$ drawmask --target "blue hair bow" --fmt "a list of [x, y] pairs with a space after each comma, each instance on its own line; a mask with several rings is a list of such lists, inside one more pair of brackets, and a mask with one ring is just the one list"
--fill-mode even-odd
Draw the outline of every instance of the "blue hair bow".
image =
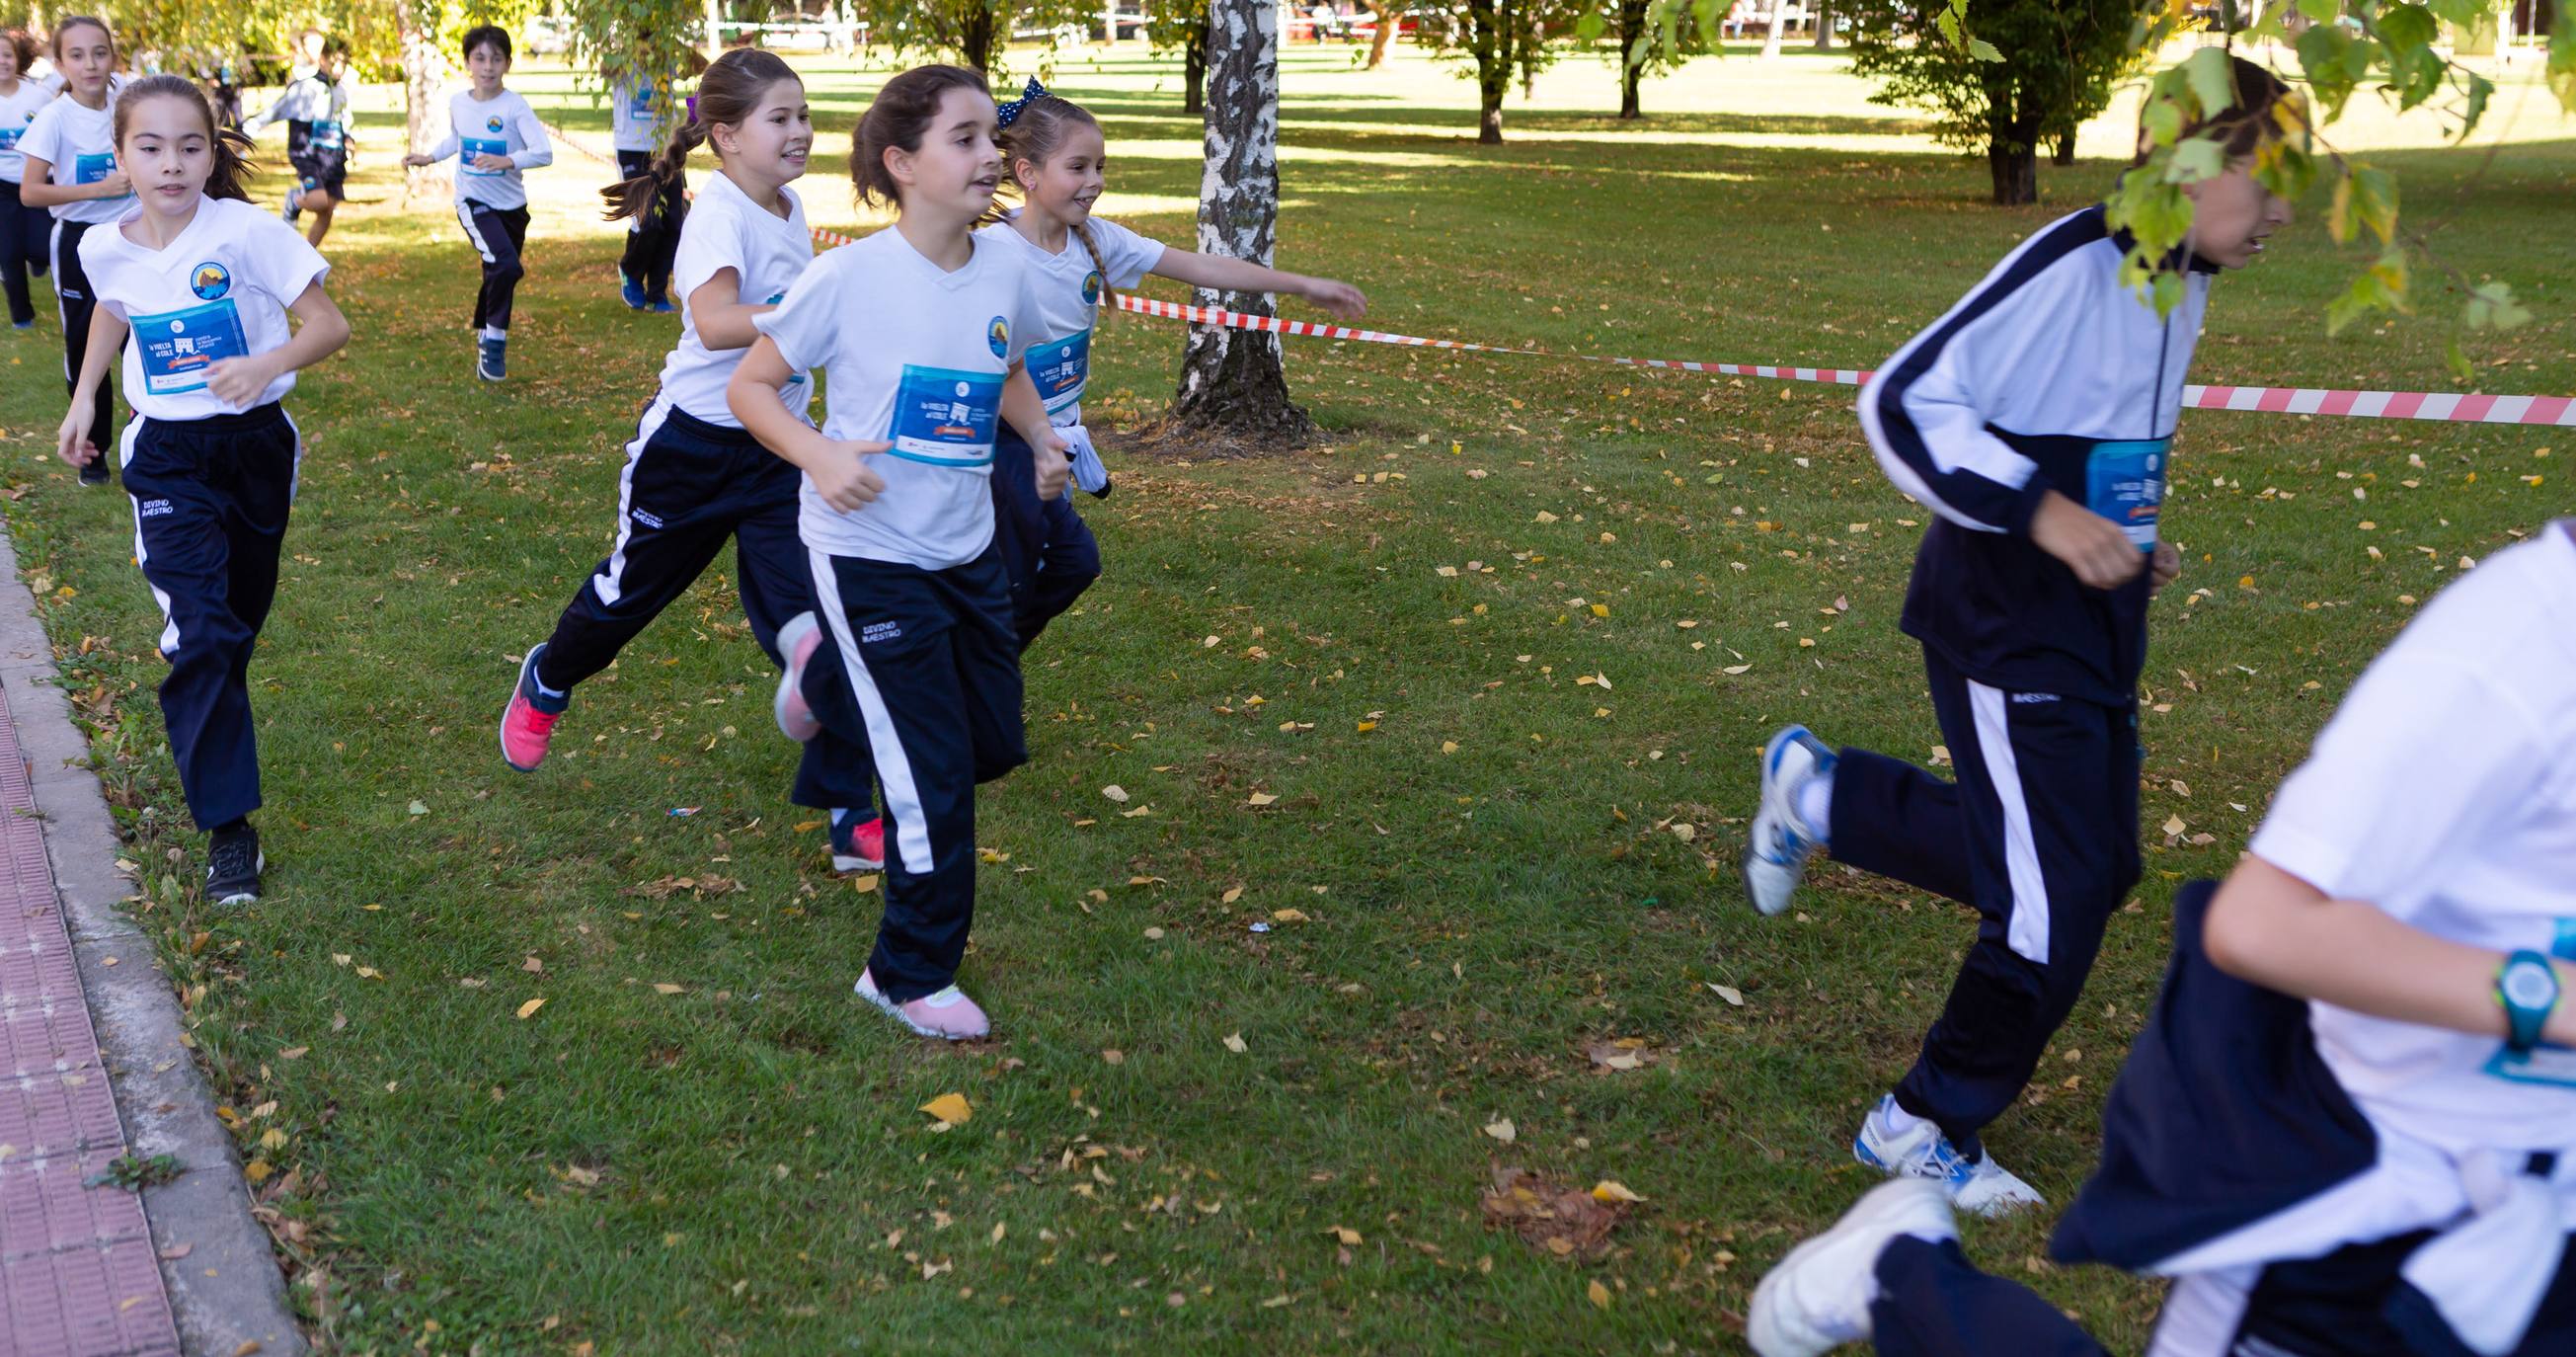
[[1020, 97], [1002, 104], [998, 108], [998, 127], [1007, 129], [1031, 103], [1050, 94], [1037, 77], [1031, 77], [1027, 82]]

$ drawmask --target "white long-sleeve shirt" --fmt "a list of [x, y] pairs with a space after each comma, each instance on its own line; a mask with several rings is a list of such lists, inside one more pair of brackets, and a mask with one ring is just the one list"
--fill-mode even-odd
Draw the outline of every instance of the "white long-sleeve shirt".
[[[453, 95], [450, 104], [450, 132], [426, 153], [432, 162], [456, 155], [461, 160], [455, 179], [456, 198], [503, 210], [524, 207], [528, 201], [522, 171], [551, 164], [553, 156], [546, 130], [521, 95], [505, 89], [490, 101], [478, 100], [467, 90]], [[506, 171], [489, 171], [473, 168], [473, 157], [484, 154], [505, 156], [512, 164]]]

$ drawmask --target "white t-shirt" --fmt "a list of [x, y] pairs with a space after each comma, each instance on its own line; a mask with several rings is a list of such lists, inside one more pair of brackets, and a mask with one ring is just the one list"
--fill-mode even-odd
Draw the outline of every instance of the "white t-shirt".
[[800, 534], [809, 547], [839, 555], [947, 569], [974, 560], [990, 545], [994, 527], [989, 482], [1005, 377], [1021, 356], [1037, 310], [1020, 256], [979, 241], [965, 267], [943, 273], [892, 227], [816, 257], [776, 310], [755, 320], [793, 368], [823, 374], [826, 402], [825, 436], [838, 440], [892, 440], [895, 450], [869, 460], [887, 487], [877, 500], [848, 515], [824, 505], [808, 477], [802, 493]]
[[[683, 226], [672, 273], [683, 316], [681, 338], [668, 357], [661, 375], [661, 398], [694, 417], [725, 427], [741, 426], [727, 405], [726, 386], [748, 349], [709, 350], [701, 340], [691, 300], [695, 292], [723, 269], [737, 272], [739, 302], [775, 305], [813, 260], [813, 244], [800, 201], [790, 188], [779, 189], [790, 211], [783, 219], [753, 203], [732, 180], [719, 172], [702, 186]], [[780, 392], [783, 403], [802, 418], [810, 405], [812, 386], [801, 368]]]
[[[517, 92], [505, 89], [489, 102], [475, 99], [469, 89], [451, 96], [451, 131], [426, 153], [434, 161], [457, 155], [460, 161], [454, 179], [456, 198], [506, 210], [525, 206], [528, 200], [521, 171], [552, 163], [551, 145], [544, 128], [524, 99]], [[514, 164], [504, 172], [473, 169], [472, 158], [479, 154], [506, 155]]]
[[[17, 143], [21, 154], [46, 160], [51, 166], [50, 183], [60, 186], [99, 182], [117, 169], [113, 141], [113, 90], [105, 107], [93, 111], [69, 97], [57, 97], [44, 105]], [[49, 210], [57, 220], [96, 224], [115, 220], [136, 204], [130, 194], [113, 199], [85, 199], [53, 205]]]
[[648, 79], [640, 82], [622, 79], [612, 83], [611, 96], [614, 147], [617, 151], [648, 153], [659, 151], [672, 128], [661, 123], [663, 82]]
[[[220, 360], [275, 350], [292, 336], [286, 307], [328, 272], [328, 263], [274, 212], [237, 200], [200, 198], [195, 218], [169, 247], [155, 251], [129, 239], [120, 224], [90, 231], [81, 240], [80, 259], [99, 304], [133, 327], [123, 353], [121, 390], [137, 413], [151, 419], [188, 420], [243, 411], [216, 399], [206, 387], [205, 370]], [[295, 387], [292, 371], [274, 379], [253, 405], [278, 401]], [[142, 207], [129, 204], [125, 217], [139, 218]]]
[[23, 177], [23, 155], [18, 148], [20, 141], [42, 108], [57, 96], [32, 78], [21, 78], [15, 92], [0, 96], [0, 181], [20, 183]]
[[[2532, 540], [2493, 554], [2436, 598], [2364, 674], [2318, 739], [2310, 759], [2283, 784], [2250, 847], [2255, 854], [2335, 898], [2360, 900], [2440, 937], [2475, 946], [2576, 957], [2576, 538], [2562, 521]], [[2372, 1119], [2447, 1150], [2576, 1148], [2576, 1051], [2545, 1047], [2518, 1071], [2490, 1072], [2503, 1040], [2376, 1018], [2312, 1002], [2314, 1032], [2329, 1067]]]
[[278, 99], [264, 112], [246, 119], [242, 128], [246, 135], [256, 136], [264, 126], [282, 122], [305, 122], [314, 125], [315, 150], [338, 150], [346, 143], [349, 121], [348, 112], [354, 81], [346, 72], [337, 82], [324, 80], [317, 68], [297, 67]]
[[[1020, 254], [1029, 270], [1040, 310], [1025, 360], [1030, 374], [1046, 404], [1051, 424], [1061, 427], [1081, 422], [1080, 404], [1087, 382], [1093, 333], [1105, 291], [1102, 267], [1096, 267], [1089, 251], [1069, 232], [1063, 250], [1051, 255], [1021, 235], [1008, 221], [979, 230], [978, 239], [999, 242], [1003, 249]], [[1086, 224], [1106, 272], [1106, 289], [1131, 289], [1162, 262], [1166, 246], [1095, 215]]]

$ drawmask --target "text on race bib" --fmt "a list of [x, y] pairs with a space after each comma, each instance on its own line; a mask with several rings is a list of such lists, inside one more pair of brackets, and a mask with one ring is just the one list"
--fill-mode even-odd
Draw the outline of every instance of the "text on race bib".
[[85, 184], [101, 182], [117, 169], [113, 152], [102, 153], [76, 155], [73, 163], [75, 184]]
[[1073, 335], [1048, 343], [1030, 346], [1025, 355], [1025, 366], [1050, 414], [1080, 403], [1087, 381], [1088, 353], [1093, 331], [1086, 329]]
[[485, 170], [473, 168], [475, 158], [481, 155], [505, 156], [509, 153], [506, 140], [494, 138], [460, 138], [463, 173], [492, 177], [497, 177], [506, 174], [506, 170]]
[[328, 119], [318, 119], [311, 122], [308, 143], [311, 148], [322, 150], [340, 150], [344, 143], [344, 128], [340, 121]]
[[991, 464], [1004, 382], [1002, 374], [968, 372], [906, 365], [897, 390], [890, 438], [892, 455], [932, 465], [968, 467]]
[[156, 395], [170, 395], [206, 388], [208, 370], [218, 361], [246, 356], [246, 344], [234, 302], [228, 298], [181, 310], [130, 317], [132, 340], [139, 354], [146, 392]]
[[2087, 508], [2118, 525], [2140, 551], [2151, 551], [2157, 543], [2160, 506], [2165, 491], [2170, 439], [2103, 442], [2092, 447], [2087, 463]]

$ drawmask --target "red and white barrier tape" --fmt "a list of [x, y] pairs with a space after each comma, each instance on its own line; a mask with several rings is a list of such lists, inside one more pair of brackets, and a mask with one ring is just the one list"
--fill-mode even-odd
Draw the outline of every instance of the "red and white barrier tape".
[[[2576, 428], [2576, 397], [2207, 385], [2191, 384], [2184, 388], [2185, 408], [2244, 412]], [[1121, 293], [1113, 297], [1116, 307], [1132, 313], [1236, 329], [1324, 339], [1511, 355], [1632, 367], [1852, 386], [1864, 385], [1874, 373], [1868, 370], [1721, 363], [1558, 353], [1552, 351], [1414, 336], [1176, 303]], [[827, 245], [853, 244], [857, 238], [824, 228], [808, 226], [813, 238]], [[613, 166], [614, 160], [584, 146], [556, 127], [555, 134], [579, 152]]]

